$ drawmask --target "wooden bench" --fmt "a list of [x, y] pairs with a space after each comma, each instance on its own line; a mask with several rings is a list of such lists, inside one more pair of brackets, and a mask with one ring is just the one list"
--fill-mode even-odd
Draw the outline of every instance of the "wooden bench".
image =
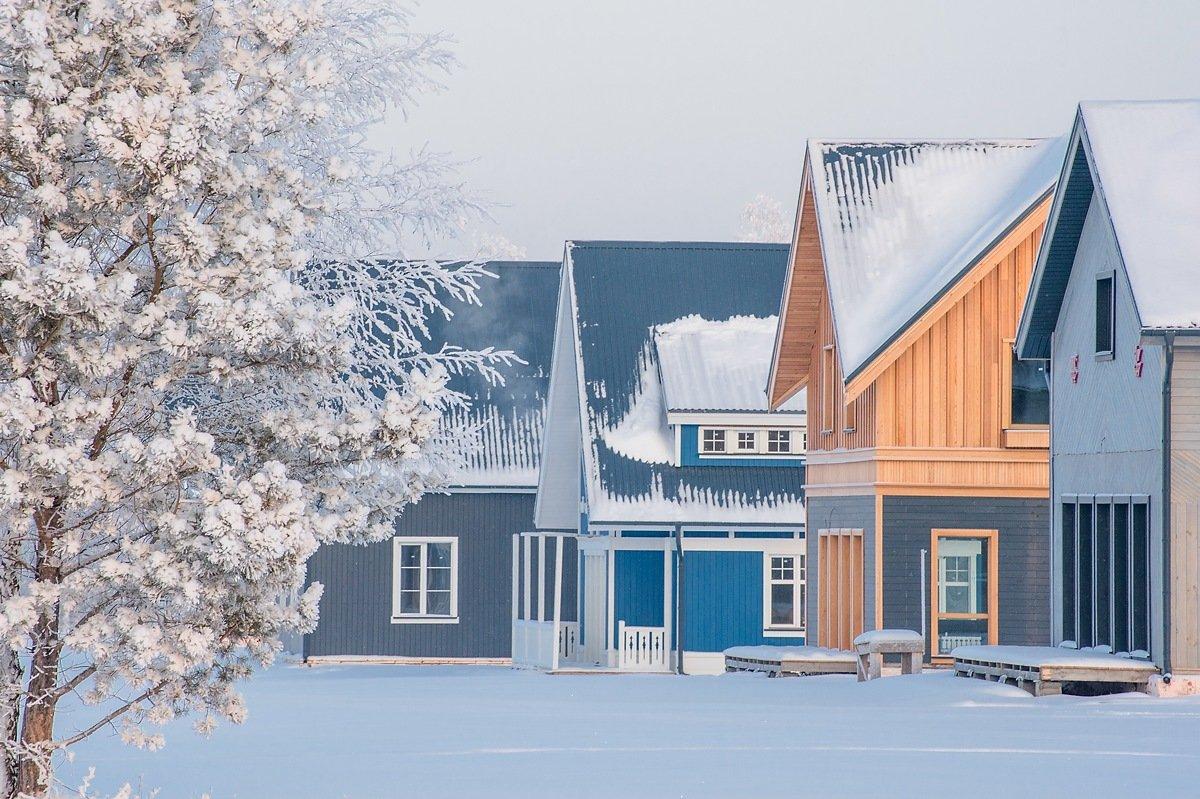
[[726, 672], [762, 672], [771, 677], [784, 676], [811, 676], [827, 674], [854, 674], [857, 667], [854, 653], [811, 646], [785, 647], [767, 646], [743, 646], [728, 649], [724, 652]]
[[864, 632], [854, 639], [853, 643], [857, 660], [857, 674], [859, 683], [881, 677], [884, 654], [899, 654], [901, 658], [901, 666], [902, 674], [917, 674], [921, 673], [925, 647], [924, 637], [915, 631], [898, 629], [886, 629]]
[[1076, 650], [1059, 647], [963, 646], [951, 651], [956, 676], [988, 680], [1018, 686], [1036, 696], [1067, 694], [1097, 695], [1106, 693], [1135, 692], [1147, 693], [1149, 680], [1158, 670], [1151, 662], [1092, 650]]

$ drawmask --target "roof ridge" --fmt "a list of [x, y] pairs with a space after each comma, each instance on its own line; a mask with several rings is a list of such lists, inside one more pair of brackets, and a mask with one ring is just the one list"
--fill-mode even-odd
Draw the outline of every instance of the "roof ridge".
[[591, 249], [669, 249], [714, 251], [784, 249], [790, 249], [790, 242], [737, 242], [703, 241], [692, 242], [682, 241], [632, 241], [610, 240], [581, 240], [569, 239], [565, 242], [572, 247], [585, 247]]

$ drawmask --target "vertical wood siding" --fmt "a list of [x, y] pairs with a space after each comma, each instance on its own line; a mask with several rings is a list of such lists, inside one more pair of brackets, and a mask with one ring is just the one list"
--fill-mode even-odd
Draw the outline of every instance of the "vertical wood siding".
[[782, 308], [782, 330], [770, 391], [772, 403], [778, 403], [808, 378], [811, 369], [812, 341], [817, 331], [821, 300], [826, 293], [819, 236], [812, 193], [806, 180], [802, 193], [799, 227]]
[[1179, 672], [1200, 672], [1200, 350], [1179, 347], [1175, 352], [1172, 377], [1171, 436], [1171, 572], [1172, 670]]
[[[831, 308], [827, 294], [823, 291], [817, 315], [817, 328], [811, 344], [807, 399], [809, 451], [865, 448], [874, 446], [876, 421], [875, 408], [876, 387], [872, 385], [854, 401], [854, 408], [848, 417], [845, 401], [844, 381], [838, 358], [834, 357], [832, 381], [827, 381], [823, 375], [823, 370], [828, 362], [823, 356], [826, 346], [836, 345]], [[823, 417], [827, 399], [831, 401], [834, 414], [832, 429], [827, 430], [827, 420]], [[854, 422], [852, 431], [845, 428], [848, 420]], [[827, 387], [832, 383], [832, 397], [828, 396]]]

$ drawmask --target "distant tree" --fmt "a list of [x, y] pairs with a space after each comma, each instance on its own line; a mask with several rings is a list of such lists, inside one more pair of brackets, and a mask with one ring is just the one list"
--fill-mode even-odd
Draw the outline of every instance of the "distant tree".
[[[440, 423], [448, 371], [477, 368], [492, 374], [507, 352], [421, 351], [419, 335], [444, 298], [475, 302], [482, 265], [364, 261], [380, 241], [442, 234], [472, 209], [443, 157], [423, 151], [406, 163], [382, 159], [364, 147], [364, 130], [394, 104], [407, 105], [453, 62], [442, 37], [418, 35], [392, 0], [6, 0], [0, 7], [0, 693], [1, 796], [46, 794], [56, 755], [100, 729], [116, 727], [131, 744], [157, 748], [162, 740], [145, 726], [194, 712], [201, 732], [245, 714], [234, 684], [277, 655], [279, 633], [314, 629], [320, 586], [312, 586], [292, 604], [277, 601], [302, 587], [306, 561], [320, 543], [379, 541], [402, 508], [443, 482], [457, 449]], [[74, 693], [95, 711], [56, 716], [60, 702]]]
[[791, 242], [792, 220], [786, 216], [784, 207], [780, 202], [765, 194], [760, 194], [744, 206], [741, 217], [742, 223], [738, 240], [750, 242]]

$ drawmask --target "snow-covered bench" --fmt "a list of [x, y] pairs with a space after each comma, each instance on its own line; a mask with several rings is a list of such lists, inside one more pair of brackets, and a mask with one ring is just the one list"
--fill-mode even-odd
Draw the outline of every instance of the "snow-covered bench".
[[1149, 680], [1159, 670], [1149, 661], [1093, 649], [1078, 650], [1062, 647], [982, 646], [961, 646], [951, 651], [956, 676], [971, 677], [1011, 683], [1023, 688], [1036, 696], [1076, 693], [1091, 694], [1136, 691], [1147, 693]]
[[921, 672], [925, 646], [924, 638], [919, 632], [901, 629], [884, 629], [865, 632], [854, 639], [853, 643], [857, 660], [857, 673], [859, 682], [875, 679], [882, 675], [883, 655], [888, 654], [901, 654], [901, 674], [917, 674]]
[[801, 676], [827, 674], [853, 674], [857, 668], [854, 653], [813, 646], [782, 647], [782, 646], [735, 646], [724, 651], [726, 672], [746, 671], [766, 673], [770, 676]]

